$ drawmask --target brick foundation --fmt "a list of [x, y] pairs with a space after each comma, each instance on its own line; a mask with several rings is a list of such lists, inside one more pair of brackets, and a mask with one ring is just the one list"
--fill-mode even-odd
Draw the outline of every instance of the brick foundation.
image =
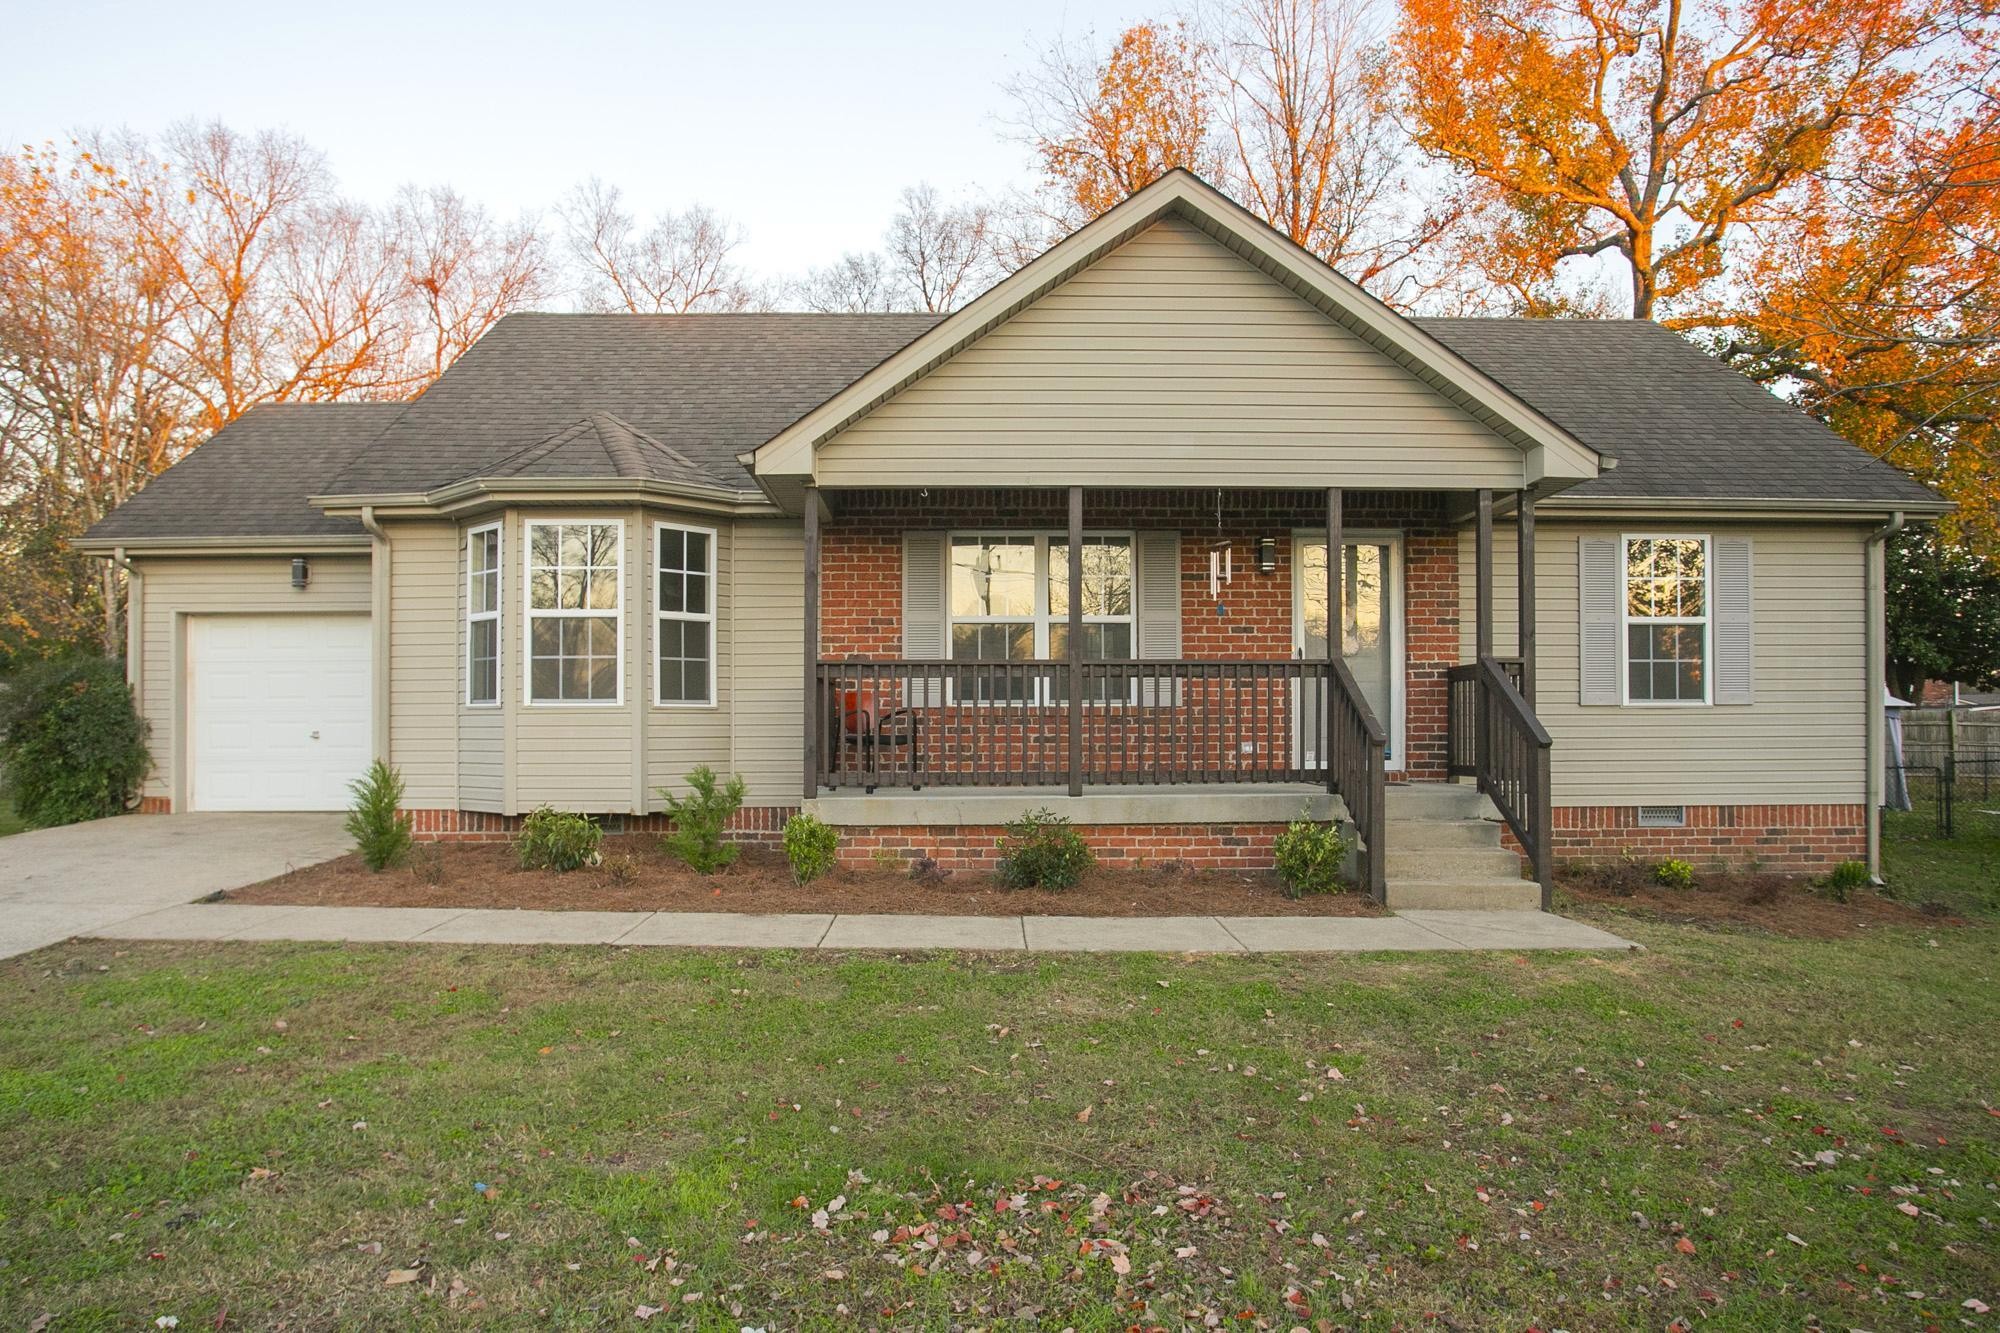
[[[1275, 823], [1217, 824], [1078, 825], [1076, 830], [1104, 866], [1139, 867], [1174, 862], [1191, 869], [1266, 870], [1273, 865], [1273, 844], [1286, 825]], [[839, 854], [842, 864], [863, 867], [885, 860], [908, 862], [927, 857], [944, 870], [990, 872], [999, 860], [998, 842], [1006, 830], [1000, 826], [876, 826], [843, 828]]]
[[[403, 812], [411, 817], [415, 838], [420, 841], [459, 842], [496, 842], [510, 840], [519, 830], [523, 817], [484, 812], [446, 809], [414, 809]], [[778, 845], [785, 821], [798, 812], [798, 807], [744, 807], [733, 816], [724, 834], [727, 841], [749, 845]], [[642, 816], [611, 814], [597, 816], [609, 832], [663, 834], [669, 827], [666, 815], [654, 813]]]
[[1635, 806], [1557, 807], [1552, 811], [1555, 858], [1559, 865], [1581, 866], [1628, 858], [1649, 862], [1671, 857], [1686, 860], [1700, 869], [1757, 869], [1788, 874], [1821, 874], [1842, 862], [1866, 858], [1866, 810], [1862, 804], [1687, 805], [1684, 827], [1639, 827]]
[[143, 796], [135, 808], [133, 813], [146, 814], [172, 814], [172, 798], [161, 796]]

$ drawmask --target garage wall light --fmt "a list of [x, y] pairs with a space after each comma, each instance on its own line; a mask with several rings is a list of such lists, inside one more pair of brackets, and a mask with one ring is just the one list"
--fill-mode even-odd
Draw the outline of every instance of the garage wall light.
[[308, 586], [310, 570], [307, 559], [302, 556], [292, 557], [291, 564], [291, 586], [296, 590], [303, 590]]

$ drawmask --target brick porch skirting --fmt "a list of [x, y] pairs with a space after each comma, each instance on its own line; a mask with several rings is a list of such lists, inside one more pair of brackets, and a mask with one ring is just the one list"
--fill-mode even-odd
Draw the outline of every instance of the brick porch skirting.
[[1684, 827], [1639, 827], [1635, 806], [1554, 807], [1554, 854], [1558, 864], [1580, 866], [1628, 858], [1649, 862], [1672, 857], [1689, 861], [1700, 869], [1754, 869], [1791, 874], [1821, 874], [1843, 861], [1864, 859], [1866, 852], [1865, 806], [1861, 804], [1686, 805]]
[[[1116, 825], [1080, 824], [1074, 827], [1104, 866], [1141, 867], [1173, 863], [1192, 869], [1264, 870], [1273, 866], [1273, 843], [1287, 825], [1280, 823], [1247, 824], [1150, 824]], [[900, 826], [869, 825], [842, 827], [839, 854], [842, 864], [863, 868], [884, 861], [904, 863], [926, 858], [947, 871], [991, 872], [999, 860], [998, 844], [1006, 830], [1000, 825]]]
[[[413, 809], [403, 812], [411, 817], [415, 837], [420, 841], [495, 842], [510, 840], [519, 830], [523, 817], [484, 812], [446, 809]], [[727, 841], [749, 845], [778, 845], [784, 823], [799, 810], [795, 807], [745, 807], [733, 816], [724, 834]], [[611, 814], [593, 816], [611, 833], [663, 833], [669, 830], [667, 816], [656, 813], [642, 816]]]

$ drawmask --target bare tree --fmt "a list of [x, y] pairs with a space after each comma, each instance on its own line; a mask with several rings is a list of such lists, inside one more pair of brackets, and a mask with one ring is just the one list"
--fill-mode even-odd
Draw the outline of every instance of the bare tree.
[[594, 178], [572, 191], [559, 206], [570, 253], [582, 271], [581, 303], [590, 309], [651, 313], [742, 310], [756, 303], [756, 293], [730, 260], [742, 238], [738, 227], [702, 206], [661, 214], [645, 229], [624, 207], [618, 188]]
[[848, 252], [832, 265], [811, 270], [804, 278], [785, 285], [787, 302], [816, 313], [881, 313], [912, 309], [891, 274], [882, 253], [871, 252]]
[[952, 310], [996, 281], [1003, 272], [995, 253], [994, 209], [979, 200], [948, 204], [928, 182], [903, 190], [901, 209], [893, 220], [887, 238], [888, 254], [896, 276], [917, 308], [934, 313]]
[[406, 392], [431, 382], [505, 314], [530, 306], [546, 294], [549, 271], [545, 245], [532, 220], [522, 219], [509, 226], [494, 222], [483, 208], [442, 186], [423, 190], [405, 187], [391, 215], [390, 250], [398, 262], [403, 299], [412, 310], [398, 322], [411, 344], [406, 355]]

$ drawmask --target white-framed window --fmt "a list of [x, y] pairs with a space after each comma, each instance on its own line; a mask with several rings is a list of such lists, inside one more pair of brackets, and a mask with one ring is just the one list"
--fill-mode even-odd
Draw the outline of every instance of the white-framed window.
[[[947, 653], [954, 660], [972, 662], [1065, 661], [1068, 649], [1068, 547], [1066, 534], [963, 532], [948, 538]], [[1135, 650], [1134, 540], [1131, 533], [1086, 533], [1083, 545], [1083, 659], [1089, 661], [1131, 660]], [[1020, 702], [1064, 698], [1058, 677], [1026, 672], [1003, 680], [989, 673], [963, 673], [960, 696], [982, 702]]]
[[470, 529], [466, 535], [466, 704], [480, 707], [499, 704], [499, 665], [501, 570], [501, 528], [497, 523]]
[[714, 530], [661, 522], [655, 527], [655, 615], [656, 619], [655, 704], [663, 706], [713, 706], [715, 702], [715, 599], [716, 535]]
[[623, 522], [615, 519], [530, 520], [526, 525], [524, 599], [528, 667], [524, 683], [525, 701], [532, 705], [613, 705], [622, 702]]
[[1624, 701], [1629, 704], [1705, 704], [1710, 701], [1711, 611], [1709, 538], [1696, 535], [1626, 535], [1622, 540], [1624, 559], [1623, 627], [1625, 668]]

